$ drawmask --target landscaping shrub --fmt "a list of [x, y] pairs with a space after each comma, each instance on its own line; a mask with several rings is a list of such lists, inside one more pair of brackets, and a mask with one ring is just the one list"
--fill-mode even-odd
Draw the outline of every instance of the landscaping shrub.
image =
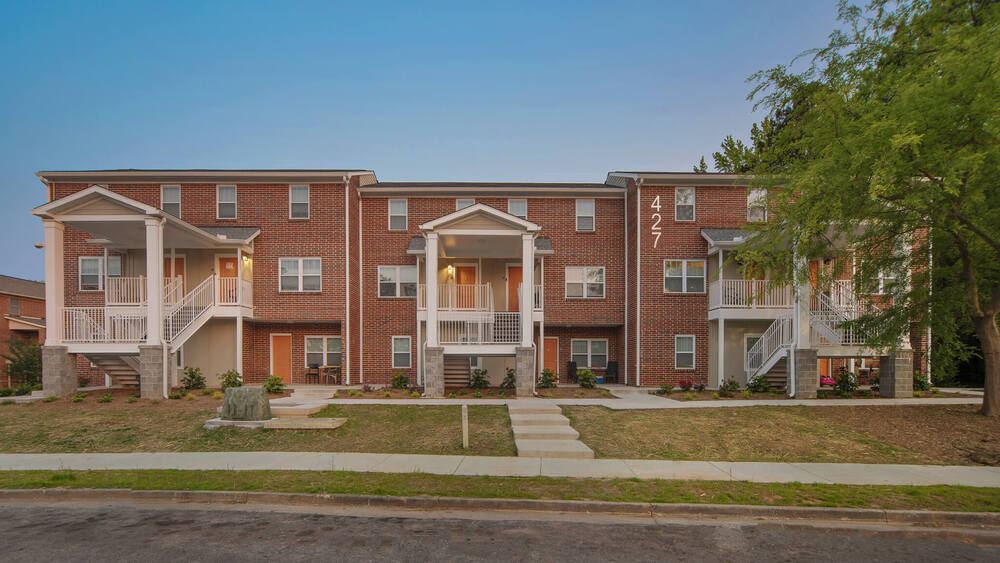
[[25, 395], [29, 395], [33, 391], [42, 389], [41, 383], [20, 382], [14, 390], [14, 394], [20, 396]]
[[472, 373], [469, 386], [473, 389], [483, 389], [489, 387], [488, 370], [480, 369], [474, 369]]
[[596, 385], [596, 377], [592, 370], [588, 369], [582, 369], [577, 371], [577, 377], [580, 387], [588, 389], [593, 389]]
[[212, 393], [212, 398], [217, 400], [225, 398], [223, 392], [219, 391], [216, 391]]
[[857, 374], [845, 371], [836, 375], [833, 390], [841, 396], [851, 396], [852, 393], [858, 389]]
[[554, 373], [551, 369], [543, 369], [541, 375], [537, 384], [537, 388], [553, 388], [557, 386]]
[[722, 397], [733, 397], [736, 392], [740, 390], [740, 386], [738, 382], [734, 379], [730, 379], [723, 382], [720, 387], [718, 393]]
[[712, 396], [713, 399], [719, 399], [719, 395], [716, 391], [716, 393], [713, 393]]
[[704, 391], [706, 387], [707, 386], [703, 383], [697, 383], [693, 385], [693, 389], [698, 392]]
[[283, 393], [284, 389], [284, 381], [279, 377], [270, 373], [263, 385], [265, 392], [277, 394]]
[[417, 391], [415, 390], [411, 392], [411, 396], [415, 398], [419, 398], [420, 397], [420, 393]]
[[693, 386], [693, 382], [689, 380], [680, 380], [678, 383], [678, 387], [683, 391], [690, 391]]
[[482, 393], [478, 390], [473, 394], [474, 398], [482, 398]]
[[58, 396], [50, 396], [43, 399], [43, 402], [48, 403], [54, 402], [54, 401], [58, 400]]
[[95, 401], [98, 403], [110, 403], [112, 400], [112, 396], [110, 392], [106, 392], [108, 393], [105, 393]]
[[754, 377], [747, 383], [746, 390], [752, 393], [759, 393], [768, 392], [770, 388], [767, 380], [763, 374]]
[[505, 376], [500, 386], [503, 389], [516, 389], [516, 370], [512, 368], [507, 368]]
[[11, 337], [8, 342], [8, 352], [0, 356], [7, 360], [7, 373], [12, 381], [17, 381], [22, 385], [30, 385], [41, 384], [42, 374], [41, 346], [36, 343], [27, 341], [19, 337]]
[[87, 387], [89, 384], [89, 378], [85, 376], [78, 376], [78, 387]]
[[169, 399], [173, 400], [177, 400], [181, 399], [181, 394], [178, 392], [170, 392], [167, 397]]
[[919, 371], [915, 370], [913, 376], [913, 387], [914, 391], [927, 391], [931, 389], [931, 385], [926, 379], [926, 378], [920, 375]]
[[77, 393], [72, 397], [71, 401], [75, 403], [82, 402], [87, 395], [86, 393]]
[[744, 390], [741, 392], [741, 396], [744, 398], [750, 398], [751, 394], [752, 393], [748, 390]]
[[13, 395], [14, 394], [14, 390], [8, 387], [4, 387], [0, 388], [0, 397], [9, 397]]
[[220, 387], [223, 391], [228, 388], [235, 387], [241, 387], [243, 384], [242, 376], [236, 371], [231, 369], [219, 375]]
[[391, 380], [391, 387], [394, 389], [407, 389], [409, 386], [409, 380], [405, 373], [400, 370], [398, 370], [393, 373]]
[[209, 396], [213, 394], [213, 391], [210, 389], [206, 388], [202, 390], [202, 394], [206, 396]]
[[670, 395], [673, 391], [673, 386], [664, 382], [663, 384], [660, 384], [658, 391], [657, 389], [657, 394], [666, 395]]
[[127, 404], [128, 403], [134, 403], [138, 401], [138, 398], [134, 396], [131, 396], [126, 399]]
[[181, 381], [182, 387], [186, 390], [204, 389], [206, 386], [206, 380], [199, 368], [186, 367], [184, 371], [185, 374]]

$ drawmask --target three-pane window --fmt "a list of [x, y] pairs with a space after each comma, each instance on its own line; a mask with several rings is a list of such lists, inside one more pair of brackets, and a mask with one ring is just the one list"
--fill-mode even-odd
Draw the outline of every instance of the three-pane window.
[[576, 199], [576, 231], [595, 231], [595, 199]]
[[601, 298], [605, 297], [605, 271], [604, 267], [566, 267], [565, 272], [565, 295], [569, 298]]
[[411, 367], [411, 336], [392, 336], [392, 368], [407, 368]]
[[289, 211], [291, 219], [308, 219], [310, 211], [309, 205], [310, 201], [310, 189], [308, 185], [302, 185], [298, 186], [290, 186], [289, 191], [290, 207]]
[[235, 185], [219, 185], [217, 188], [217, 219], [235, 219], [237, 216], [237, 189]]
[[279, 262], [280, 292], [321, 292], [322, 262], [321, 258], [281, 258]]
[[167, 213], [179, 218], [181, 214], [181, 197], [180, 199], [181, 190], [180, 186], [161, 186], [161, 209]]
[[675, 221], [695, 221], [695, 188], [689, 187], [687, 188], [675, 188]]
[[671, 260], [664, 260], [664, 293], [703, 293], [705, 289], [705, 260]]
[[323, 336], [316, 337], [306, 337], [305, 342], [306, 352], [305, 357], [306, 367], [315, 368], [322, 365], [331, 366], [341, 366], [341, 337]]
[[695, 365], [695, 335], [675, 335], [675, 369], [694, 369]]
[[508, 199], [508, 213], [526, 220], [527, 217], [527, 199]]
[[378, 266], [379, 286], [379, 297], [415, 297], [417, 294], [417, 266]]
[[403, 199], [390, 199], [388, 203], [388, 226], [389, 230], [407, 230], [407, 200]]
[[578, 368], [598, 368], [603, 369], [607, 367], [608, 355], [608, 341], [604, 339], [573, 339], [571, 342], [571, 360], [576, 363]]

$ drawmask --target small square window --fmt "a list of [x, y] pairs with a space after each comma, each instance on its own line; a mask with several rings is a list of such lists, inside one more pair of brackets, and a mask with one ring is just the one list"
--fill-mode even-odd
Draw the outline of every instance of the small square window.
[[322, 260], [318, 258], [284, 258], [279, 260], [279, 290], [283, 292], [319, 292], [322, 288]]
[[235, 185], [221, 185], [217, 187], [217, 219], [235, 219], [237, 216], [237, 189]]
[[565, 272], [565, 294], [567, 298], [601, 298], [605, 297], [605, 271], [604, 267], [566, 267]]
[[527, 199], [508, 199], [508, 213], [523, 219], [527, 219]]
[[664, 293], [705, 293], [705, 260], [664, 260]]
[[608, 341], [605, 339], [575, 339], [571, 341], [571, 360], [576, 363], [578, 368], [587, 368], [606, 369], [608, 361]]
[[416, 297], [417, 293], [417, 266], [378, 266], [379, 286], [379, 297]]
[[289, 211], [291, 219], [308, 219], [310, 211], [309, 205], [310, 203], [310, 188], [307, 184], [302, 186], [290, 186], [289, 193], [290, 207]]

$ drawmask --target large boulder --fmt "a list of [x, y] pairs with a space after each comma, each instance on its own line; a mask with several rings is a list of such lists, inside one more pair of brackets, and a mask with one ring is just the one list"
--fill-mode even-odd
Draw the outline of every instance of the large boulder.
[[221, 416], [222, 420], [258, 421], [272, 419], [267, 391], [259, 387], [233, 387], [225, 390], [225, 393]]

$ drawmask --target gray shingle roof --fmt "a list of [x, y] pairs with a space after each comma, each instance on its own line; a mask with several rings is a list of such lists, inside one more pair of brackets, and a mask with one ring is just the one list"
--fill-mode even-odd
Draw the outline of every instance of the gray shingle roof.
[[731, 243], [743, 241], [747, 237], [748, 233], [742, 229], [703, 228], [700, 232], [714, 243]]
[[230, 240], [246, 240], [250, 238], [260, 231], [260, 227], [234, 227], [206, 226], [200, 226], [197, 228], [214, 235], [223, 235]]
[[22, 279], [4, 275], [0, 275], [0, 293], [15, 295], [39, 299], [45, 299], [45, 284], [42, 282]]

